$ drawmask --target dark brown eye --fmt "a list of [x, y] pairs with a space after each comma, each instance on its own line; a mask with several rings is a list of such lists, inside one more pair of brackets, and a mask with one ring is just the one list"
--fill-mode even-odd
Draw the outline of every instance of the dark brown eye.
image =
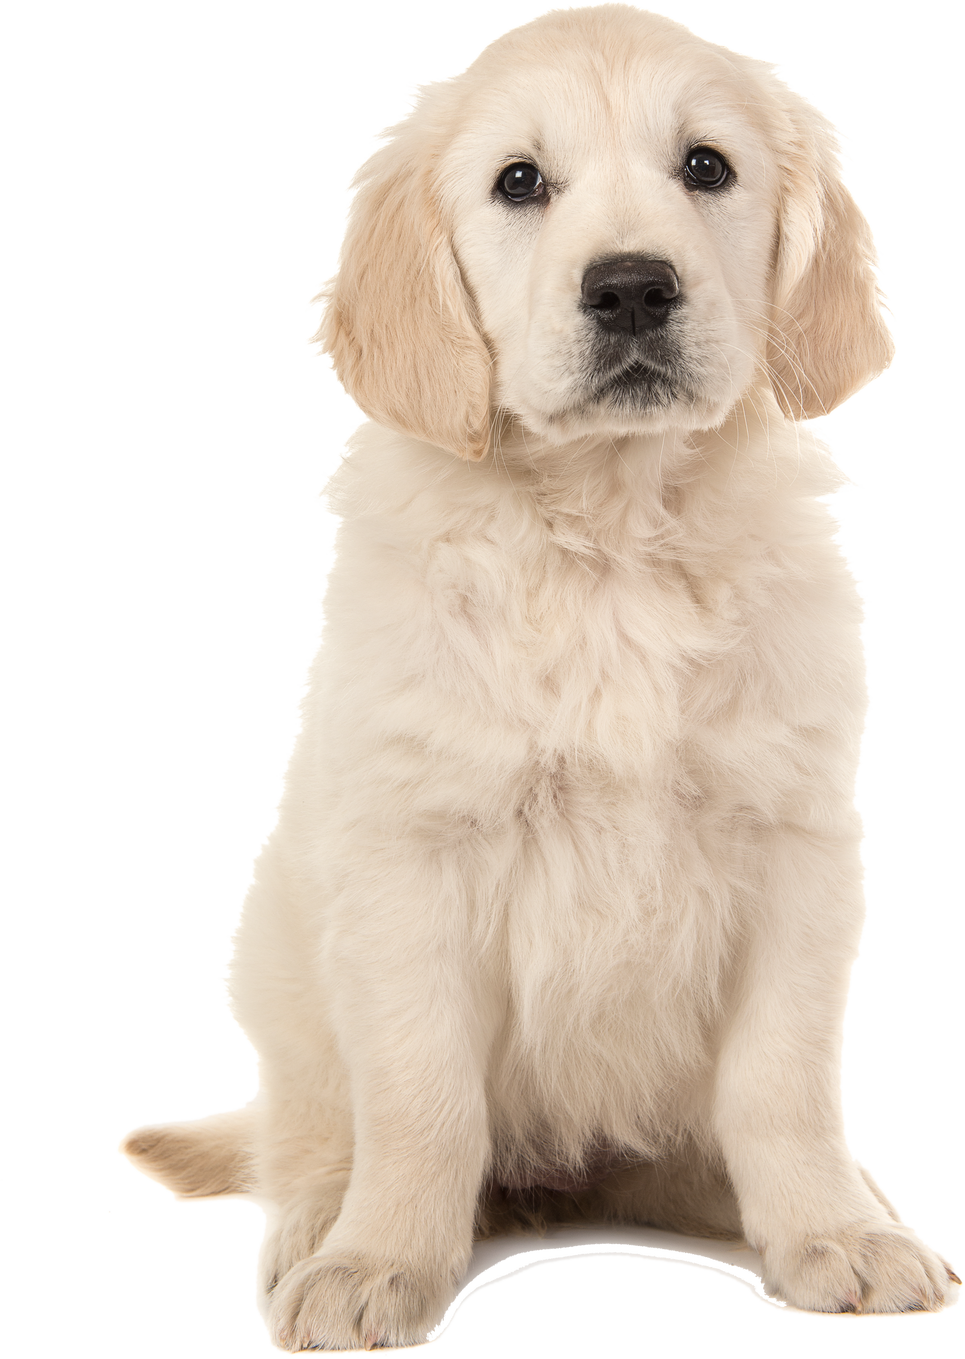
[[501, 172], [497, 182], [497, 189], [506, 198], [514, 202], [538, 196], [544, 191], [544, 182], [537, 166], [527, 162], [515, 162]]
[[689, 151], [684, 163], [685, 180], [692, 187], [704, 189], [716, 189], [722, 186], [731, 174], [730, 168], [722, 156], [711, 148], [706, 146], [698, 146]]

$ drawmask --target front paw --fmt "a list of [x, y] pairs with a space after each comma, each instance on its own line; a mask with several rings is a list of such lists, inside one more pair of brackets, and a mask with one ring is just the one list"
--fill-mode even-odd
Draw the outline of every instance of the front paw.
[[947, 1266], [906, 1227], [892, 1223], [861, 1224], [808, 1238], [784, 1248], [768, 1247], [763, 1250], [765, 1289], [801, 1309], [825, 1312], [872, 1312], [935, 1311], [942, 1307], [954, 1276]]
[[408, 1346], [422, 1342], [441, 1317], [455, 1290], [455, 1280], [408, 1263], [377, 1260], [367, 1255], [336, 1252], [328, 1255], [323, 1251], [293, 1267], [275, 1288], [270, 1301], [268, 1319], [274, 1343], [293, 1353], [304, 1349], [333, 1350]]

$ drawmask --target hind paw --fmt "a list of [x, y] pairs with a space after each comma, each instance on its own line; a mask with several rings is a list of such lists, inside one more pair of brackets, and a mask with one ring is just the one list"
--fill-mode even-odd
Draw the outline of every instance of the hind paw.
[[315, 1187], [312, 1193], [285, 1207], [278, 1225], [267, 1237], [262, 1251], [259, 1269], [260, 1286], [265, 1294], [271, 1295], [279, 1282], [292, 1268], [318, 1251], [339, 1214], [348, 1178], [347, 1174], [330, 1178]]

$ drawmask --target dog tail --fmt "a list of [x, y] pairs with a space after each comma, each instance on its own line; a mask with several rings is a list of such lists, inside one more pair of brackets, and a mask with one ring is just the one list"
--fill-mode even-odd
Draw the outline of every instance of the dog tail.
[[182, 1197], [189, 1198], [253, 1192], [256, 1187], [254, 1164], [254, 1110], [247, 1108], [192, 1122], [141, 1128], [130, 1134], [120, 1148], [141, 1171], [155, 1178]]

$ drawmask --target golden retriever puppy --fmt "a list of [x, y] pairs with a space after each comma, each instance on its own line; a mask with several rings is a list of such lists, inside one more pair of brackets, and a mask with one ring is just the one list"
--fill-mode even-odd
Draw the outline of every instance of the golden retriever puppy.
[[140, 1165], [185, 1195], [252, 1190], [277, 1205], [262, 1264], [271, 1334], [287, 1350], [414, 1344], [440, 1319], [468, 1262], [475, 1233], [569, 1218], [648, 1224], [750, 1241], [762, 1254], [767, 1288], [802, 1309], [887, 1312], [940, 1308], [954, 1275], [899, 1219], [846, 1149], [839, 1100], [840, 1023], [863, 910], [853, 784], [864, 701], [857, 597], [821, 499], [838, 481], [824, 451], [794, 422], [831, 409], [889, 362], [866, 224], [840, 182], [830, 127], [762, 65], [701, 41], [676, 24], [619, 4], [553, 13], [494, 42], [461, 78], [433, 87], [364, 169], [320, 337], [347, 389], [369, 415], [330, 489], [342, 523], [325, 628], [276, 830], [259, 863], [237, 944], [233, 991], [238, 1017], [260, 1053], [263, 1090], [250, 1108], [194, 1125], [141, 1130], [126, 1145]]

